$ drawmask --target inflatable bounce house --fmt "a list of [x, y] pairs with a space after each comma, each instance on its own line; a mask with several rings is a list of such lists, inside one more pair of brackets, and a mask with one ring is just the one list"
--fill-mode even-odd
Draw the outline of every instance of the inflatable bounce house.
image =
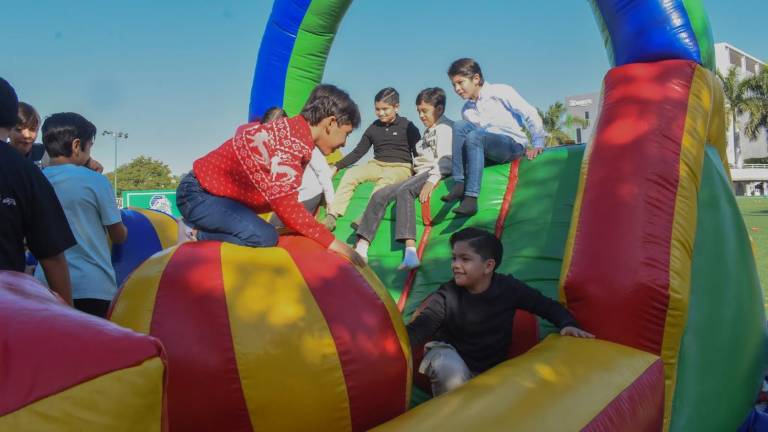
[[[114, 255], [124, 283], [112, 306], [110, 320], [134, 332], [70, 311], [26, 277], [0, 275], [0, 346], [19, 346], [0, 358], [0, 407], [0, 430], [95, 430], [248, 431], [252, 430], [543, 431], [735, 431], [748, 416], [761, 384], [765, 363], [765, 322], [763, 300], [748, 235], [732, 193], [725, 151], [724, 94], [715, 75], [711, 28], [700, 0], [590, 0], [613, 67], [604, 78], [601, 115], [589, 145], [550, 148], [535, 160], [486, 167], [478, 214], [468, 219], [455, 219], [448, 205], [436, 200], [422, 204], [418, 230], [422, 268], [408, 273], [396, 271], [402, 247], [391, 239], [392, 216], [385, 220], [369, 252], [369, 267], [359, 268], [303, 238], [284, 236], [276, 247], [255, 249], [216, 242], [195, 242], [172, 246], [176, 225], [154, 213], [124, 213], [133, 240]], [[515, 318], [511, 358], [454, 391], [432, 400], [420, 386], [404, 325], [432, 292], [451, 278], [448, 236], [467, 225], [494, 231], [506, 248], [499, 272], [510, 273], [567, 306], [595, 340], [559, 337], [549, 325], [521, 311]], [[335, 34], [352, 0], [275, 0], [259, 52], [251, 95], [250, 118], [273, 106], [282, 106], [291, 116], [298, 113], [311, 90], [320, 82]], [[335, 234], [345, 242], [352, 233], [349, 223], [363, 211], [372, 189], [361, 187]], [[83, 327], [72, 351], [70, 328]], [[440, 197], [451, 185], [450, 178], [433, 193]], [[56, 357], [55, 368], [41, 360]], [[92, 406], [105, 407], [96, 418]]]

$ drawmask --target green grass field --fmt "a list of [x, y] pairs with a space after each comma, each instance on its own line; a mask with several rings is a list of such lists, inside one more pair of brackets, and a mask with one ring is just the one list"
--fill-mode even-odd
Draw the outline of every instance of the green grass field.
[[[755, 257], [757, 268], [764, 293], [768, 292], [768, 198], [764, 197], [737, 197], [737, 202], [744, 218], [747, 229], [754, 242], [755, 248]], [[766, 298], [766, 304], [768, 310], [768, 298]]]

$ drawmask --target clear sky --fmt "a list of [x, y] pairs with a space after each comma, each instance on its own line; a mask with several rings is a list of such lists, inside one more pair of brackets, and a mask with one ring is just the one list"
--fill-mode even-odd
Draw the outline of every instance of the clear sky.
[[[37, 0], [13, 3], [13, 12], [5, 15], [2, 38], [7, 56], [0, 63], [0, 75], [14, 84], [21, 99], [34, 105], [43, 116], [60, 111], [77, 111], [93, 121], [100, 130], [109, 129], [129, 132], [128, 142], [119, 144], [118, 156], [120, 165], [141, 154], [167, 162], [176, 174], [190, 170], [192, 161], [223, 142], [247, 116], [250, 87], [259, 43], [272, 6], [270, 0], [172, 0], [158, 1]], [[392, 86], [401, 91], [402, 114], [418, 123], [413, 102], [420, 88], [438, 85], [449, 91], [448, 115], [457, 118], [461, 100], [450, 91], [445, 71], [452, 60], [469, 55], [479, 60], [488, 81], [509, 83], [540, 109], [568, 95], [598, 91], [609, 64], [587, 0], [554, 0], [538, 2], [518, 0], [454, 0], [432, 1], [394, 0], [355, 0], [343, 21], [329, 58], [324, 80], [348, 90], [361, 107], [364, 129], [373, 119], [373, 96], [381, 87]], [[768, 60], [767, 0], [703, 0], [709, 11], [716, 42], [728, 42], [764, 61]], [[109, 172], [115, 164], [111, 137], [99, 137], [93, 152]], [[346, 152], [358, 142], [360, 130], [349, 140]]]

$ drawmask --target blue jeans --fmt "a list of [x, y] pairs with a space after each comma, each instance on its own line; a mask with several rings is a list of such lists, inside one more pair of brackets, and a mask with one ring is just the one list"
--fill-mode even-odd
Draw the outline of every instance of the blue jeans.
[[213, 195], [204, 190], [195, 176], [189, 172], [181, 181], [177, 189], [177, 206], [184, 219], [185, 223], [198, 230], [197, 240], [215, 240], [253, 247], [265, 247], [276, 246], [278, 239], [278, 234], [275, 228], [251, 209], [237, 201], [227, 198]]
[[455, 121], [453, 128], [452, 155], [452, 175], [456, 181], [465, 183], [464, 195], [477, 197], [480, 191], [482, 180], [483, 169], [485, 165], [485, 159], [498, 163], [506, 163], [519, 158], [525, 153], [525, 147], [510, 137], [505, 135], [490, 133], [472, 123], [464, 120]]

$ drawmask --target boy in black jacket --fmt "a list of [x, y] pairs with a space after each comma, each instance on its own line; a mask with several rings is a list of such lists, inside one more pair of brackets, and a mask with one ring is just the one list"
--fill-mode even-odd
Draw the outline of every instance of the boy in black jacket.
[[442, 285], [430, 298], [424, 309], [406, 326], [411, 344], [414, 349], [431, 340], [425, 347], [426, 353], [418, 371], [429, 376], [432, 383], [433, 394], [437, 396], [458, 387], [474, 376], [504, 361], [511, 343], [513, 315], [517, 309], [522, 309], [543, 317], [561, 329], [560, 334], [574, 337], [595, 338], [592, 334], [578, 328], [578, 324], [570, 312], [557, 302], [547, 297], [510, 275], [497, 274], [495, 271], [501, 261], [503, 250], [502, 244], [492, 233], [476, 228], [467, 228], [452, 234], [450, 241], [453, 250], [452, 265], [454, 279]]

